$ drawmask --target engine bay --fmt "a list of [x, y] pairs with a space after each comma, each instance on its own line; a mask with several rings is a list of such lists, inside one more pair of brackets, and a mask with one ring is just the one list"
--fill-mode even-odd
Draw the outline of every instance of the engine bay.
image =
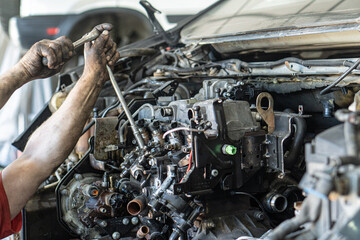
[[[105, 85], [82, 136], [72, 154], [40, 187], [38, 195], [53, 193], [55, 188], [55, 196], [48, 199], [57, 210], [57, 218], [60, 224], [73, 238], [88, 239], [242, 239], [264, 238], [275, 239], [295, 239], [294, 232], [303, 239], [317, 239], [325, 233], [342, 230], [356, 217], [345, 215], [341, 209], [358, 206], [358, 198], [343, 202], [342, 196], [350, 196], [356, 189], [350, 182], [357, 184], [358, 170], [355, 165], [359, 155], [356, 149], [358, 116], [353, 112], [338, 110], [350, 107], [359, 108], [358, 77], [359, 70], [355, 70], [328, 94], [321, 95], [320, 91], [327, 86], [357, 60], [353, 58], [302, 59], [293, 57], [281, 58], [277, 60], [245, 62], [234, 54], [222, 55], [209, 45], [194, 44], [172, 47], [162, 44], [154, 44], [150, 47], [120, 49], [121, 58], [114, 70], [114, 75], [126, 101], [126, 107], [119, 101], [110, 83]], [[81, 74], [81, 67], [60, 76], [59, 89], [49, 103], [49, 111], [54, 112], [61, 104]], [[285, 224], [301, 215], [307, 208], [308, 216], [317, 211], [314, 218], [303, 218], [297, 229]], [[338, 184], [349, 185], [347, 192], [339, 192]], [[305, 202], [314, 195], [321, 196], [310, 204]], [[320, 210], [321, 201], [327, 202], [328, 208]], [[306, 222], [312, 222], [314, 227], [299, 227]], [[132, 120], [126, 116], [125, 107], [131, 112]], [[339, 216], [343, 219], [342, 223], [334, 224]], [[330, 194], [337, 195], [329, 201]], [[341, 234], [350, 234], [348, 230]]]

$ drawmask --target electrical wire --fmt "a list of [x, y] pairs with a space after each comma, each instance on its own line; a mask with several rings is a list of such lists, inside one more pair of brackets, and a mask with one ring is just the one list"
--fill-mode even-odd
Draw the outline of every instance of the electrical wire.
[[163, 134], [163, 139], [165, 139], [167, 135], [168, 135], [174, 132], [179, 131], [183, 131], [198, 132], [204, 132], [204, 130], [200, 130], [192, 128], [184, 127], [179, 127], [177, 128], [171, 129], [167, 131]]
[[191, 150], [189, 157], [189, 162], [188, 167], [185, 174], [184, 175], [180, 181], [180, 184], [184, 179], [186, 175], [187, 175], [191, 168], [192, 164], [192, 156], [193, 152]]
[[330, 91], [330, 89], [334, 87], [339, 83], [348, 75], [355, 69], [360, 65], [360, 58], [349, 68], [335, 81], [325, 88], [320, 92], [320, 95], [323, 95]]

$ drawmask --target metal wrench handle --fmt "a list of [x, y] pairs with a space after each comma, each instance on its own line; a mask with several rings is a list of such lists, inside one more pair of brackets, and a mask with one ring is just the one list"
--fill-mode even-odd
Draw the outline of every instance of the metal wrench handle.
[[145, 148], [144, 140], [143, 139], [132, 116], [132, 114], [129, 109], [118, 85], [111, 69], [107, 64], [106, 67], [109, 74], [110, 80], [112, 84], [116, 94], [125, 113], [127, 117], [133, 132], [135, 138], [140, 148], [143, 149]]
[[[87, 33], [84, 35], [78, 40], [73, 43], [73, 45], [74, 49], [75, 49], [81, 46], [87, 42], [95, 40], [101, 33], [100, 31], [94, 28], [93, 30], [88, 33]], [[42, 60], [42, 64], [45, 66], [49, 65], [48, 64], [48, 59], [45, 57], [43, 57]]]

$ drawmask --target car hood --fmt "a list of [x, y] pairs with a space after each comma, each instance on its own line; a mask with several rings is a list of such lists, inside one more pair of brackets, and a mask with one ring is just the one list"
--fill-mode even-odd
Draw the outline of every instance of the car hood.
[[181, 32], [181, 42], [186, 43], [212, 44], [216, 50], [222, 53], [263, 51], [267, 52], [293, 50], [319, 49], [360, 47], [359, 19], [360, 13], [360, 1], [356, 0], [246, 0], [226, 0], [219, 3], [197, 18], [185, 26]]

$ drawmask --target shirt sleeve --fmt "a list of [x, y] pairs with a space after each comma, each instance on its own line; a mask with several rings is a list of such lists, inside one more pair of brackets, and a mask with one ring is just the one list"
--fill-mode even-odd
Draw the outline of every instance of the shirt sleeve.
[[21, 211], [12, 221], [11, 218], [9, 206], [8, 200], [6, 195], [4, 187], [3, 188], [2, 175], [0, 171], [0, 239], [4, 238], [20, 231], [22, 227], [22, 218]]

